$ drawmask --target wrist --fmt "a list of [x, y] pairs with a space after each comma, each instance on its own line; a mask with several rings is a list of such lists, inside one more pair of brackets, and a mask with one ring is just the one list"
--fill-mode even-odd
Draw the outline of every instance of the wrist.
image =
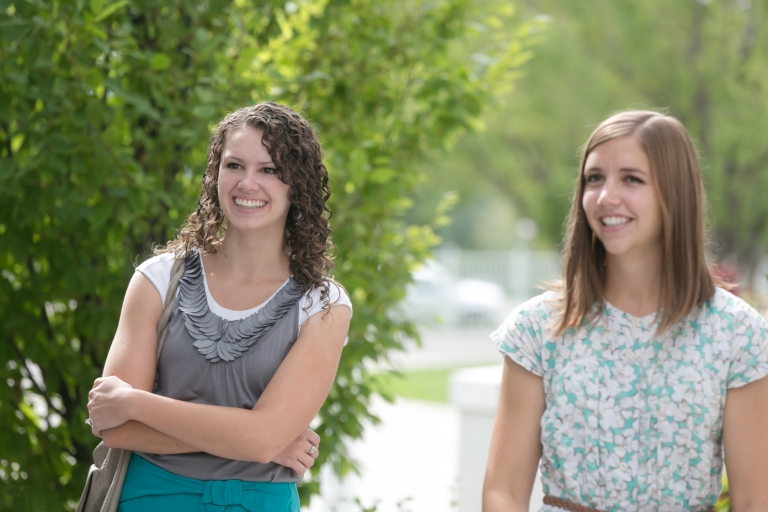
[[146, 392], [142, 390], [134, 388], [128, 391], [125, 403], [125, 412], [127, 416], [127, 420], [135, 420], [140, 421], [139, 417], [140, 405], [144, 397], [143, 396]]

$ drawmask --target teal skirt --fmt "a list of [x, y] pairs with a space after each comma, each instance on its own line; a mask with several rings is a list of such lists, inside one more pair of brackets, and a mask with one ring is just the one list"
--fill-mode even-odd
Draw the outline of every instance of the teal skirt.
[[297, 489], [295, 483], [250, 482], [235, 480], [216, 480], [202, 481], [179, 476], [163, 469], [149, 462], [134, 453], [130, 460], [117, 512], [296, 512], [300, 511]]

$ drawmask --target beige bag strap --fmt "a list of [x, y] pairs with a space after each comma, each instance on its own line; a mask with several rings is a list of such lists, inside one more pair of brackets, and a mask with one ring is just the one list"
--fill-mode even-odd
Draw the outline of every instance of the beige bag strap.
[[157, 331], [158, 343], [156, 355], [156, 370], [155, 375], [154, 390], [157, 390], [159, 379], [159, 361], [167, 337], [169, 322], [176, 299], [176, 292], [179, 282], [185, 271], [185, 254], [176, 255], [170, 274], [170, 281], [165, 300], [163, 312], [157, 324]]
[[[95, 464], [90, 468], [84, 489], [77, 507], [76, 512], [116, 512], [132, 452], [128, 450], [109, 448], [101, 442], [93, 452]], [[175, 297], [179, 282], [184, 273], [185, 267], [185, 254], [177, 254], [171, 270], [171, 277], [162, 314], [157, 325], [158, 344], [156, 358], [157, 366], [168, 332], [168, 325], [175, 301]], [[158, 368], [156, 367], [154, 390], [157, 390], [159, 378]]]

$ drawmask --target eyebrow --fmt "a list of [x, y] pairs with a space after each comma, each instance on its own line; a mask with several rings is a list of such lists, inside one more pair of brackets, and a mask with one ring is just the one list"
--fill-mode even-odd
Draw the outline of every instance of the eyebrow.
[[[638, 168], [626, 167], [619, 168], [619, 172], [628, 173], [634, 173], [647, 174], [647, 172]], [[599, 167], [591, 167], [584, 170], [585, 173], [590, 172], [601, 172], [604, 170]]]
[[[242, 159], [236, 156], [229, 154], [225, 154], [227, 155], [222, 155], [222, 160], [228, 159], [236, 161], [240, 163], [244, 163], [246, 162]], [[257, 162], [256, 164], [259, 166], [273, 166], [275, 165], [273, 161], [269, 160], [270, 161]]]

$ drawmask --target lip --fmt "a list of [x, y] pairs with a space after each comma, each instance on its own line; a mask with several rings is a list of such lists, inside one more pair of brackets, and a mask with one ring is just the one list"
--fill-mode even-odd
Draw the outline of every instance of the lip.
[[[231, 202], [232, 206], [239, 211], [243, 212], [252, 213], [260, 211], [264, 209], [269, 203], [266, 199], [245, 197], [243, 196], [233, 196]], [[265, 203], [263, 207], [253, 207], [251, 208], [238, 205], [235, 201], [238, 199], [249, 201], [257, 201]]]
[[[634, 220], [633, 218], [625, 215], [617, 214], [606, 214], [598, 217], [598, 221], [601, 229], [604, 233], [612, 233], [621, 231], [631, 224]], [[603, 222], [604, 219], [609, 218], [614, 218], [619, 217], [627, 220], [628, 221], [622, 224], [612, 225], [608, 225]]]

